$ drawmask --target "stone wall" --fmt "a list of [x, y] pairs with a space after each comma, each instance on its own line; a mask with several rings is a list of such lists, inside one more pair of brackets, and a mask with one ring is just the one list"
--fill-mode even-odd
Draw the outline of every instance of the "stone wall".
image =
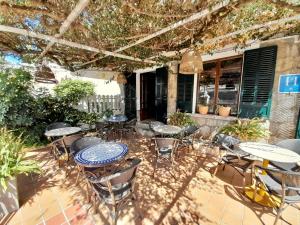
[[300, 74], [300, 41], [299, 36], [294, 36], [292, 37], [274, 41], [269, 41], [262, 44], [261, 43], [261, 47], [276, 45], [278, 46], [276, 65], [272, 98], [272, 102], [270, 118], [270, 130], [272, 134], [270, 142], [276, 142], [279, 140], [289, 138], [294, 138], [296, 129], [299, 110], [300, 102], [300, 94], [290, 93], [292, 94], [284, 94], [278, 93], [279, 79], [280, 75], [285, 74]]

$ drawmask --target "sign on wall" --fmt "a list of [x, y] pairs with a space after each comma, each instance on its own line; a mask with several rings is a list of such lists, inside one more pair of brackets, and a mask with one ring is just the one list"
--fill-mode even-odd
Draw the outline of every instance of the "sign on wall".
[[300, 74], [288, 74], [284, 75], [280, 75], [279, 84], [279, 93], [300, 93]]

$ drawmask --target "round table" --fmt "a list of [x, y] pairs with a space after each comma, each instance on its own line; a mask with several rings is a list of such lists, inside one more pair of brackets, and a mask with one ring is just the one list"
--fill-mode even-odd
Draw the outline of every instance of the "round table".
[[155, 126], [154, 125], [153, 130], [156, 132], [162, 135], [175, 135], [179, 134], [182, 130], [181, 128], [177, 126], [167, 125], [157, 125], [159, 126]]
[[[272, 161], [286, 163], [296, 163], [300, 162], [300, 155], [288, 149], [283, 148], [278, 146], [264, 143], [250, 142], [246, 142], [238, 144], [238, 148], [243, 151], [250, 154], [263, 159], [263, 167], [267, 168], [269, 164], [269, 161]], [[254, 198], [255, 186], [251, 186], [245, 188], [245, 194], [254, 201], [262, 205], [270, 207], [276, 207], [280, 204], [280, 200], [278, 197], [268, 194], [263, 187], [259, 188], [257, 193], [255, 199]], [[261, 171], [262, 175], [266, 175], [266, 171]]]
[[108, 118], [107, 121], [114, 123], [118, 123], [127, 121], [128, 119], [125, 115], [121, 115], [121, 114], [119, 115], [115, 115]]
[[84, 167], [101, 167], [115, 162], [120, 160], [121, 159], [128, 153], [128, 149], [127, 145], [120, 143], [110, 142], [106, 142], [104, 143], [100, 143], [86, 148], [80, 151], [76, 154], [74, 160], [75, 158], [76, 163]]
[[45, 132], [45, 136], [50, 137], [55, 137], [66, 136], [72, 134], [74, 134], [82, 130], [80, 129], [82, 128], [76, 127], [66, 127], [62, 128], [59, 128], [50, 130]]

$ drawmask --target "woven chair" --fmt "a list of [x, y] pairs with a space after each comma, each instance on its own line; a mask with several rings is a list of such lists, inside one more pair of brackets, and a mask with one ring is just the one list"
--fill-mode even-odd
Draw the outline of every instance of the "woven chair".
[[[73, 157], [80, 151], [90, 146], [91, 146], [104, 142], [101, 138], [95, 137], [83, 137], [73, 142], [70, 147], [70, 153]], [[79, 179], [80, 175], [84, 175], [83, 172], [84, 172], [84, 168], [82, 166], [78, 165], [77, 164], [77, 168], [78, 172], [75, 184], [77, 184]]]
[[[256, 183], [255, 188], [256, 186], [254, 197], [255, 198], [257, 192], [257, 188], [259, 185], [263, 185], [265, 190], [270, 194], [274, 195], [280, 198], [281, 202], [279, 206], [276, 209], [277, 213], [276, 218], [273, 225], [276, 225], [284, 209], [289, 206], [294, 206], [300, 210], [299, 206], [296, 205], [300, 202], [300, 172], [279, 170], [275, 168], [264, 168], [260, 166], [256, 165], [255, 168], [260, 170], [260, 171], [256, 173]], [[267, 173], [260, 173], [261, 169]]]
[[154, 175], [157, 169], [158, 165], [158, 163], [171, 163], [172, 168], [173, 167], [175, 160], [175, 156], [177, 148], [178, 148], [179, 140], [174, 138], [154, 138], [156, 156], [155, 159], [155, 165], [153, 175]]
[[200, 129], [196, 126], [189, 126], [182, 129], [181, 136], [180, 147], [188, 147], [188, 149], [191, 145], [193, 149], [194, 148], [193, 146], [194, 142], [198, 135], [200, 131]]
[[67, 123], [61, 122], [57, 122], [53, 123], [49, 125], [46, 127], [46, 131], [49, 131], [55, 129], [67, 127], [71, 127], [71, 125]]
[[218, 164], [213, 174], [213, 176], [215, 176], [218, 170], [219, 166], [223, 164], [223, 169], [224, 171], [226, 165], [228, 165], [234, 168], [243, 178], [243, 189], [245, 186], [245, 174], [248, 170], [253, 168], [254, 160], [249, 158], [250, 154], [246, 153], [243, 151], [233, 148], [233, 147], [241, 142], [237, 139], [233, 137], [223, 134], [217, 134], [214, 139], [214, 143], [220, 147], [220, 149], [225, 150], [225, 155], [224, 155], [218, 160]]
[[90, 171], [86, 171], [86, 176], [90, 183], [93, 189], [94, 195], [93, 201], [94, 209], [97, 210], [99, 206], [99, 202], [104, 202], [106, 206], [110, 209], [111, 218], [114, 225], [117, 223], [118, 215], [121, 209], [129, 203], [129, 201], [133, 201], [137, 200], [134, 192], [135, 184], [135, 180], [138, 166], [141, 162], [139, 158], [126, 159], [126, 164], [119, 168], [114, 172], [107, 176], [98, 177], [96, 174]]
[[129, 121], [124, 123], [123, 127], [120, 128], [122, 133], [122, 137], [125, 136], [129, 136], [135, 138], [136, 134], [135, 128], [137, 120], [138, 119], [133, 119]]
[[70, 155], [70, 147], [74, 141], [75, 141], [83, 137], [83, 134], [81, 133], [73, 135], [72, 135], [61, 138], [56, 140], [51, 143], [52, 147], [53, 154], [54, 154], [56, 160], [57, 158], [59, 165], [60, 166], [61, 166], [61, 162], [68, 161], [69, 161]]
[[[276, 145], [280, 147], [288, 149], [299, 154], [300, 156], [300, 139], [286, 139], [277, 143]], [[295, 163], [286, 163], [274, 162], [270, 161], [270, 164], [276, 167], [277, 168], [287, 170], [296, 170], [300, 167]]]
[[101, 139], [106, 140], [108, 140], [108, 136], [112, 129], [112, 128], [109, 123], [102, 121], [104, 122], [96, 122], [96, 131]]

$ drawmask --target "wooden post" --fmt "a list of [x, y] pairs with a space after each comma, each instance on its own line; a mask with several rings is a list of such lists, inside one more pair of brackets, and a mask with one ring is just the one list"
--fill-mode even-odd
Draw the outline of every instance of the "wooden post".
[[176, 112], [177, 106], [177, 86], [178, 68], [178, 63], [177, 61], [173, 61], [168, 63], [168, 90], [167, 109], [167, 113], [168, 115], [172, 113]]

